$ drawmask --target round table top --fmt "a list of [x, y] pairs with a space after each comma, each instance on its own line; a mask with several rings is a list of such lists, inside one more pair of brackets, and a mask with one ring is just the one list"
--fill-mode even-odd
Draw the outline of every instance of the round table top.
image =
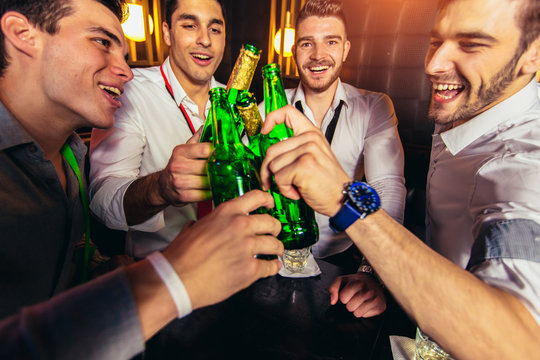
[[319, 276], [307, 278], [286, 278], [278, 275], [260, 280], [222, 303], [197, 310], [185, 318], [174, 321], [149, 340], [143, 359], [150, 359], [328, 359], [370, 359], [380, 335], [382, 316], [369, 319], [357, 319], [340, 303], [334, 306], [330, 305], [329, 287], [335, 278], [344, 273], [339, 267], [321, 260], [317, 260], [322, 272]]

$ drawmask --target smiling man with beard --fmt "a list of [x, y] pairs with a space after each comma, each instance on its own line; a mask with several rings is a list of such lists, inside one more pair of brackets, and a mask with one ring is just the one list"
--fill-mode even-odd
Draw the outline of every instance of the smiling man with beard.
[[169, 48], [169, 56], [162, 65], [148, 68], [134, 69], [134, 80], [125, 88], [125, 93], [120, 99], [124, 106], [116, 115], [114, 129], [93, 131], [90, 150], [90, 175], [91, 211], [109, 228], [127, 231], [126, 242], [126, 253], [140, 259], [156, 250], [164, 250], [186, 222], [197, 219], [197, 202], [210, 199], [211, 195], [205, 169], [211, 146], [207, 143], [198, 144], [198, 136], [192, 136], [204, 123], [210, 105], [209, 89], [224, 86], [216, 81], [213, 75], [221, 62], [225, 46], [225, 16], [222, 0], [163, 0], [165, 19], [162, 26], [164, 40]]
[[[364, 209], [370, 204], [347, 188], [344, 197], [343, 188], [352, 179], [337, 163], [321, 132], [291, 106], [268, 115], [261, 133], [268, 133], [274, 123], [284, 121], [294, 130], [294, 136], [269, 148], [261, 169], [262, 181], [267, 187], [272, 174], [284, 196], [298, 197], [298, 193], [314, 210], [327, 215], [335, 221], [348, 209], [343, 199], [357, 200], [353, 207], [366, 215], [341, 227], [366, 257], [393, 296], [423, 331], [456, 359], [527, 359], [537, 357], [540, 352], [540, 166], [540, 101], [534, 76], [540, 69], [540, 0], [443, 0], [437, 21], [432, 30], [424, 69], [432, 85], [430, 116], [435, 125], [427, 184], [427, 245], [394, 221], [384, 210]], [[332, 300], [336, 300], [339, 290], [338, 286], [331, 291]]]
[[[397, 129], [398, 123], [391, 100], [386, 95], [357, 88], [342, 82], [339, 77], [344, 63], [347, 58], [351, 45], [347, 38], [346, 23], [341, 1], [308, 0], [299, 13], [296, 24], [296, 39], [292, 50], [300, 76], [300, 85], [295, 89], [287, 89], [286, 93], [290, 104], [301, 110], [312, 123], [322, 130], [339, 162], [351, 178], [364, 179], [380, 193], [383, 207], [398, 223], [403, 221], [405, 199], [404, 158], [402, 146]], [[336, 286], [344, 286], [340, 298], [357, 317], [378, 315], [385, 309], [382, 291], [372, 279], [364, 273], [355, 273], [359, 267], [369, 271], [368, 264], [362, 264], [362, 257], [346, 234], [334, 232], [329, 226], [327, 216], [316, 212], [316, 217], [320, 232], [319, 240], [312, 248], [313, 256], [345, 266], [354, 274], [338, 278]], [[376, 296], [365, 296], [368, 287], [376, 289]]]

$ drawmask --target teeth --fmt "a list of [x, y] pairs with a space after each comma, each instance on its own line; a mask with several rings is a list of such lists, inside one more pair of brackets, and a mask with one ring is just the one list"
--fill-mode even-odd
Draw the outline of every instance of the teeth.
[[323, 71], [328, 69], [330, 67], [328, 66], [318, 66], [314, 67], [311, 67], [310, 70], [314, 72]]
[[434, 90], [440, 91], [445, 90], [455, 90], [462, 89], [463, 87], [463, 85], [453, 84], [435, 84], [435, 82], [432, 86]]
[[117, 88], [108, 86], [100, 85], [99, 86], [100, 88], [110, 93], [115, 97], [117, 97], [121, 95], [121, 91]]
[[205, 55], [201, 54], [193, 54], [193, 57], [203, 60], [207, 60], [210, 59], [210, 56]]

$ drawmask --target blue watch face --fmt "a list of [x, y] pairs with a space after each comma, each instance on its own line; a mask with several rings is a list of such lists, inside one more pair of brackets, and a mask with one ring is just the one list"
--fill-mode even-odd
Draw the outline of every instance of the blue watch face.
[[366, 184], [362, 182], [355, 182], [350, 185], [348, 190], [348, 194], [350, 201], [354, 203], [355, 207], [361, 212], [368, 214], [372, 213], [376, 211], [380, 208], [380, 199], [378, 195], [371, 187]]

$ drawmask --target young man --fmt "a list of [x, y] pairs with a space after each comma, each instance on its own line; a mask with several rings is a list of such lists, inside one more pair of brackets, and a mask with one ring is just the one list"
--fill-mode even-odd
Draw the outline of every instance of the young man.
[[[344, 198], [359, 200], [357, 208], [368, 215], [362, 219], [350, 215], [344, 204], [343, 185], [352, 178], [340, 167], [321, 132], [291, 107], [268, 115], [262, 133], [267, 133], [275, 122], [286, 122], [295, 130], [295, 136], [270, 148], [262, 166], [262, 180], [268, 186], [269, 174], [273, 173], [283, 193], [294, 198], [300, 194], [315, 210], [331, 217], [334, 224], [347, 233], [373, 266], [389, 290], [421, 328], [456, 359], [516, 359], [535, 357], [540, 351], [540, 245], [540, 192], [537, 185], [540, 172], [540, 107], [534, 75], [540, 68], [540, 3], [536, 0], [443, 0], [442, 10], [431, 34], [431, 45], [426, 57], [426, 72], [433, 85], [429, 115], [436, 123], [428, 182], [427, 213], [431, 249], [397, 223], [383, 210], [377, 210], [348, 190]], [[332, 302], [336, 301], [339, 289], [334, 286], [331, 290]], [[368, 189], [360, 192], [369, 197]], [[342, 222], [344, 214], [349, 223]], [[318, 146], [302, 146], [314, 143]]]
[[[143, 349], [145, 340], [175, 317], [184, 316], [194, 309], [221, 301], [261, 277], [275, 274], [279, 268], [279, 262], [254, 259], [255, 254], [282, 253], [282, 244], [274, 237], [279, 231], [279, 223], [269, 216], [246, 216], [249, 212], [261, 206], [272, 206], [272, 197], [262, 192], [253, 192], [225, 204], [193, 226], [187, 226], [162, 256], [157, 252], [150, 258], [108, 274], [94, 281], [65, 292], [71, 272], [74, 245], [84, 236], [84, 216], [76, 171], [83, 171], [85, 146], [73, 131], [80, 127], [111, 127], [115, 112], [122, 104], [116, 99], [133, 75], [125, 60], [127, 48], [120, 23], [123, 13], [123, 2], [116, 0], [50, 0], [4, 0], [0, 4], [0, 201], [0, 353], [1, 359], [28, 358], [131, 358]], [[76, 160], [69, 162], [70, 154], [70, 148]]]
[[[286, 90], [289, 103], [302, 111], [307, 118], [325, 134], [338, 161], [351, 178], [364, 179], [381, 194], [384, 209], [398, 222], [403, 222], [406, 191], [405, 187], [403, 150], [397, 129], [397, 121], [391, 100], [385, 94], [359, 89], [342, 82], [339, 77], [351, 45], [347, 37], [346, 24], [341, 0], [308, 0], [300, 11], [296, 23], [296, 40], [292, 50], [300, 76], [300, 83], [297, 88]], [[350, 265], [350, 272], [356, 272], [359, 268], [361, 259], [347, 234], [334, 232], [329, 226], [327, 215], [316, 213], [320, 234], [319, 241], [311, 248], [315, 257]], [[366, 287], [366, 282], [373, 282], [364, 274], [358, 273], [338, 279], [344, 286], [343, 300], [357, 317], [377, 315], [385, 309], [382, 291], [373, 283]], [[362, 302], [369, 289], [375, 289], [377, 296], [369, 296]]]
[[215, 81], [213, 74], [221, 62], [225, 45], [225, 23], [224, 10], [219, 0], [166, 0], [165, 4], [164, 39], [169, 48], [169, 56], [161, 66], [134, 70], [134, 80], [126, 86], [125, 93], [121, 98], [123, 106], [117, 113], [114, 128], [106, 131], [96, 130], [92, 136], [90, 155], [90, 178], [91, 208], [94, 214], [110, 228], [128, 231], [126, 241], [127, 253], [138, 258], [144, 257], [155, 250], [162, 250], [169, 244], [186, 222], [197, 219], [197, 202], [211, 198], [205, 170], [206, 160], [210, 154], [210, 144], [198, 144], [196, 138], [191, 138], [195, 131], [203, 125], [209, 105], [209, 89], [223, 85]]

